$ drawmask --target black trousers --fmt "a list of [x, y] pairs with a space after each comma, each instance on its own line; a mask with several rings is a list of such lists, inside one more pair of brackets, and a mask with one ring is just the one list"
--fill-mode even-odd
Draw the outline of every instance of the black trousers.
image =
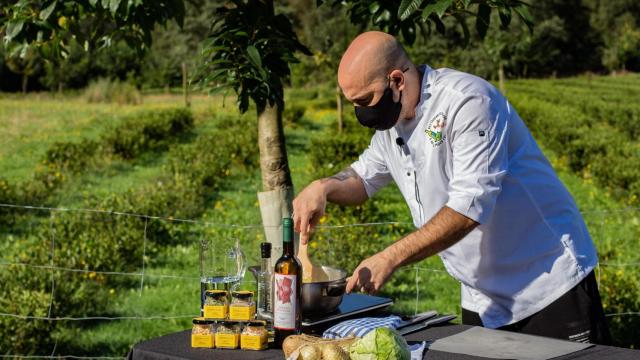
[[[518, 322], [499, 328], [503, 330], [568, 340], [606, 345], [611, 345], [611, 338], [602, 305], [594, 273], [592, 272], [577, 285], [552, 303], [540, 311]], [[467, 325], [484, 326], [478, 313], [462, 308], [462, 322]]]

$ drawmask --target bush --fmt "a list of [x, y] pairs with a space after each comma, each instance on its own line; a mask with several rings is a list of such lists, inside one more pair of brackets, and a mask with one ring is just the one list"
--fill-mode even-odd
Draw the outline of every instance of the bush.
[[371, 134], [366, 131], [361, 131], [357, 132], [341, 134], [336, 136], [336, 135], [325, 134], [325, 136], [314, 138], [311, 143], [310, 159], [313, 166], [316, 177], [325, 177], [335, 174], [351, 164], [367, 147], [369, 143]]
[[118, 80], [111, 80], [107, 78], [102, 78], [90, 83], [85, 90], [84, 96], [89, 103], [106, 103], [129, 104], [139, 104], [142, 102], [142, 98], [141, 94], [137, 88], [129, 83]]
[[[605, 313], [612, 314], [617, 314], [640, 311], [640, 279], [637, 274], [627, 271], [622, 268], [601, 268], [600, 283], [599, 290], [602, 296], [602, 300]], [[619, 346], [635, 348], [640, 348], [640, 317], [633, 315], [615, 315], [607, 318], [615, 345]]]
[[172, 109], [174, 110], [152, 111], [148, 111], [136, 114], [131, 116], [126, 119], [109, 134], [106, 135], [102, 140], [108, 150], [126, 159], [131, 159], [147, 151], [167, 149], [170, 142], [176, 137], [193, 128], [194, 121], [191, 112], [186, 109]]
[[56, 142], [46, 152], [44, 161], [46, 165], [53, 165], [55, 168], [60, 169], [77, 171], [86, 167], [98, 149], [99, 145], [96, 141], [86, 140], [77, 143], [71, 142]]
[[305, 106], [293, 103], [289, 103], [285, 108], [283, 115], [284, 125], [294, 126], [300, 124], [301, 121], [305, 113]]
[[[0, 203], [5, 204], [15, 204], [16, 198], [15, 190], [13, 186], [4, 178], [0, 177]], [[6, 225], [10, 225], [13, 223], [12, 214], [12, 210], [4, 207], [0, 207], [0, 229]]]

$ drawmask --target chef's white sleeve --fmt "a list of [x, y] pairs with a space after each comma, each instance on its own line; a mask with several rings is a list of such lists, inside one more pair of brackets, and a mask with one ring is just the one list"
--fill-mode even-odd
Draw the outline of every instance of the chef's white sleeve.
[[501, 96], [499, 101], [483, 95], [467, 96], [455, 107], [450, 130], [452, 153], [452, 174], [446, 206], [476, 221], [481, 224], [486, 223], [491, 216], [501, 189], [501, 183], [508, 170], [509, 163], [508, 154], [508, 120], [510, 116], [506, 102]]
[[388, 169], [387, 165], [383, 156], [383, 147], [376, 133], [372, 138], [369, 147], [360, 155], [358, 160], [351, 164], [351, 168], [357, 173], [362, 180], [368, 197], [370, 198], [379, 190], [388, 184], [392, 181], [392, 177]]

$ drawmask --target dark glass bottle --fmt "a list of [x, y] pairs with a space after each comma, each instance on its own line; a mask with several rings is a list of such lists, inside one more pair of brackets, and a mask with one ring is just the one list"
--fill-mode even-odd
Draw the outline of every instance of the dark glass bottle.
[[301, 265], [294, 255], [293, 228], [293, 222], [291, 218], [283, 218], [283, 254], [276, 262], [274, 270], [273, 322], [275, 335], [274, 343], [276, 347], [280, 348], [284, 340], [287, 336], [300, 333], [301, 327], [301, 301], [302, 269]]

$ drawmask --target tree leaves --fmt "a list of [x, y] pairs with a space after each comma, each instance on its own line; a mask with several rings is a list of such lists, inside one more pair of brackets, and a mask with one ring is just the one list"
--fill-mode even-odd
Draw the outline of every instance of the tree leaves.
[[54, 11], [57, 4], [57, 0], [54, 0], [50, 5], [46, 7], [41, 11], [39, 15], [40, 19], [45, 21], [48, 20], [48, 19], [52, 13]]
[[143, 52], [151, 44], [151, 34], [156, 24], [164, 24], [173, 19], [181, 25], [184, 17], [184, 0], [87, 0], [81, 1], [42, 0], [38, 1], [16, 1], [9, 5], [2, 5], [2, 11], [11, 14], [11, 18], [0, 16], [0, 34], [4, 34], [3, 45], [6, 53], [17, 54], [17, 48], [34, 46], [41, 54], [51, 59], [65, 57], [69, 38], [72, 37], [80, 43], [87, 43], [86, 49], [92, 49], [101, 46], [108, 46], [112, 39], [125, 41], [138, 51]]
[[478, 7], [478, 11], [476, 19], [476, 30], [482, 40], [485, 37], [490, 24], [491, 12], [491, 8], [486, 4], [480, 4]]
[[[421, 5], [424, 0], [403, 0], [400, 5], [398, 9], [398, 15], [401, 20], [405, 20], [411, 16], [415, 12], [416, 12]], [[380, 6], [375, 3], [371, 4], [374, 5]]]
[[513, 11], [531, 30], [532, 22], [527, 10], [528, 4], [520, 0], [406, 0], [396, 1], [374, 0], [365, 1], [351, 0], [317, 0], [318, 7], [325, 2], [333, 6], [346, 6], [351, 22], [364, 28], [371, 27], [371, 25], [393, 35], [402, 34], [407, 44], [412, 44], [415, 39], [419, 29], [423, 29], [425, 24], [429, 25], [428, 29], [435, 25], [436, 30], [441, 33], [445, 33], [445, 25], [441, 19], [450, 16], [455, 17], [462, 28], [466, 42], [471, 37], [466, 21], [462, 20], [474, 15], [473, 9], [477, 6], [477, 17], [475, 27], [480, 38], [484, 38], [489, 28], [490, 22], [489, 17], [492, 9], [498, 9], [503, 26], [511, 21], [511, 15]]
[[275, 15], [272, 1], [256, 0], [235, 0], [233, 8], [221, 6], [216, 11], [209, 36], [202, 44], [203, 49], [201, 60], [195, 75], [196, 82], [199, 87], [218, 90], [231, 87], [238, 95], [238, 106], [241, 112], [247, 111], [251, 99], [261, 110], [267, 103], [283, 105], [283, 82], [290, 73], [289, 64], [296, 61], [294, 54], [298, 51], [310, 55], [309, 50], [299, 42], [289, 18], [281, 14]]
[[121, 0], [110, 0], [109, 3], [109, 9], [113, 15], [115, 15], [117, 11], [120, 4]]
[[249, 58], [253, 64], [254, 65], [258, 68], [262, 69], [262, 63], [259, 52], [258, 51], [253, 45], [250, 45], [246, 48]]
[[20, 19], [18, 20], [13, 20], [8, 22], [6, 29], [6, 35], [9, 39], [13, 39], [14, 38], [22, 31], [24, 24], [24, 20]]
[[452, 0], [437, 0], [427, 5], [422, 13], [423, 19], [434, 13], [440, 18], [442, 18], [444, 14], [454, 1]]

